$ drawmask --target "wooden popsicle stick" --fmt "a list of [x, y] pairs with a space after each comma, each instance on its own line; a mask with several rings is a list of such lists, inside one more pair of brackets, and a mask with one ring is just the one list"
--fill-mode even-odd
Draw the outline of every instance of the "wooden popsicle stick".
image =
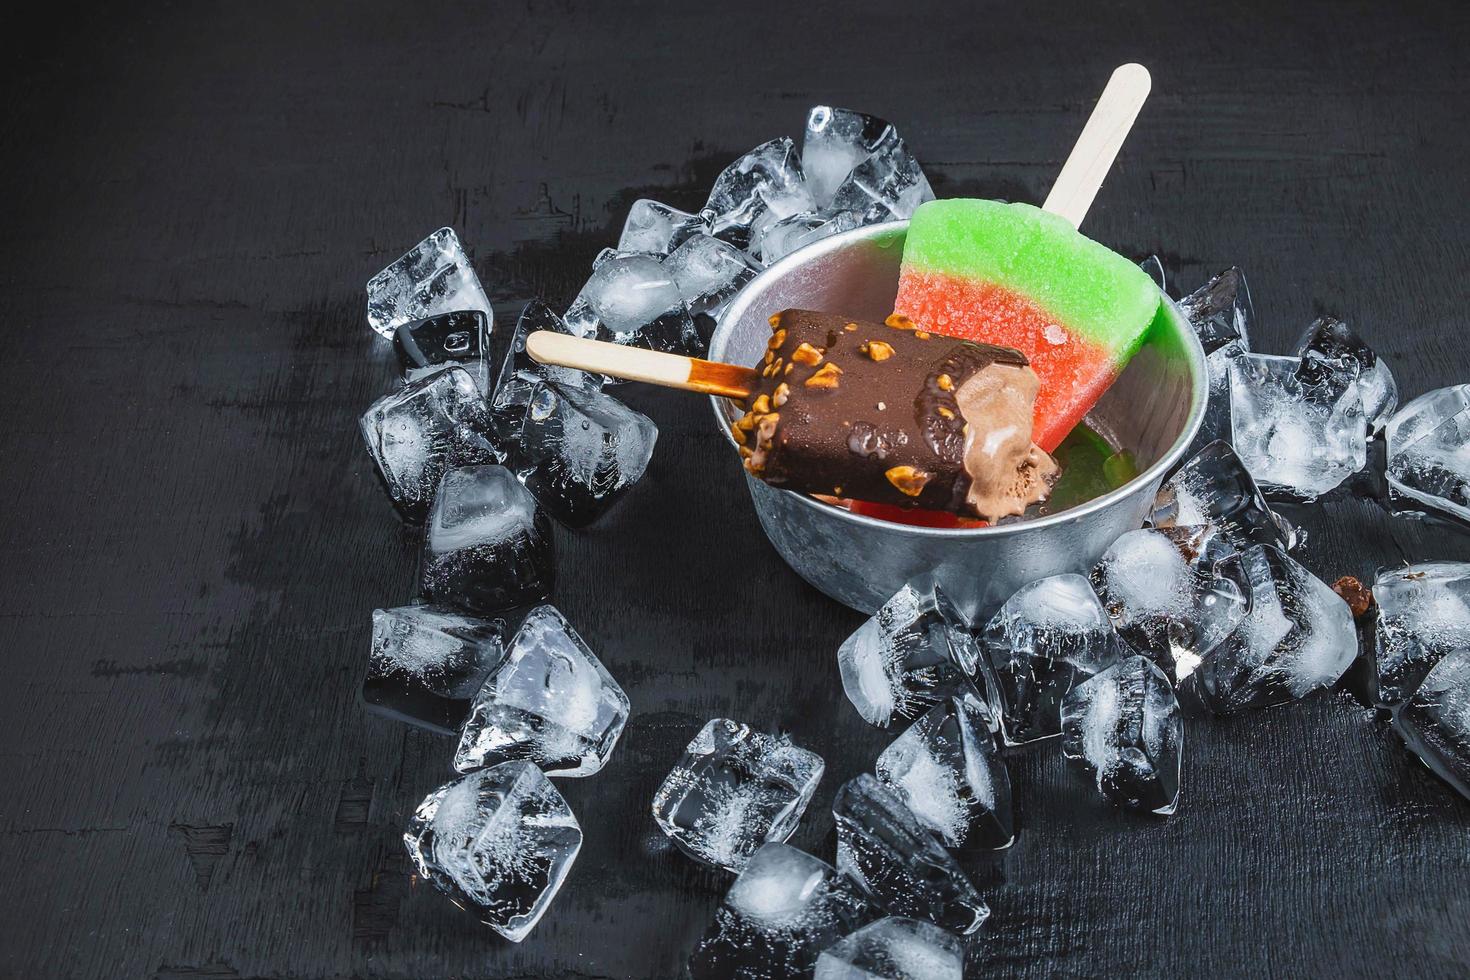
[[1129, 63], [1115, 69], [1043, 205], [1043, 209], [1064, 217], [1075, 227], [1079, 227], [1114, 161], [1152, 87], [1150, 74], [1141, 64]]
[[526, 337], [526, 352], [539, 363], [566, 367], [634, 381], [740, 399], [748, 397], [758, 381], [758, 372], [749, 368], [577, 337], [550, 331], [534, 331]]

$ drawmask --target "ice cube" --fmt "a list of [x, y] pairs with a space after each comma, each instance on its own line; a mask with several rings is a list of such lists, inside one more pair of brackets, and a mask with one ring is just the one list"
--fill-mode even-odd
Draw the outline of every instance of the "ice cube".
[[982, 642], [996, 689], [992, 693], [1006, 744], [1016, 745], [1060, 734], [1060, 703], [1074, 685], [1118, 660], [1123, 646], [1108, 615], [1085, 576], [1069, 573], [1041, 579], [1022, 587], [997, 611], [985, 628]]
[[391, 337], [396, 328], [407, 322], [443, 313], [465, 310], [479, 310], [492, 325], [493, 315], [490, 304], [455, 232], [447, 226], [435, 232], [367, 282], [368, 320], [373, 329], [384, 337]]
[[1406, 498], [1464, 521], [1470, 521], [1470, 385], [1459, 385], [1432, 391], [1415, 399], [1394, 415], [1386, 428], [1387, 475], [1391, 500]]
[[841, 644], [838, 653], [838, 663], [845, 694], [869, 724], [887, 727], [895, 714], [912, 718], [947, 696], [969, 686], [978, 669], [979, 649], [963, 618], [938, 586], [922, 592], [907, 584]]
[[1063, 753], [1095, 773], [1098, 788], [1104, 797], [1119, 805], [1166, 815], [1174, 813], [1178, 801], [1183, 735], [1183, 723], [1178, 702], [1168, 677], [1144, 656], [1130, 656], [1077, 685], [1062, 702]]
[[372, 640], [368, 671], [361, 690], [362, 701], [369, 710], [447, 734], [457, 731], [468, 713], [475, 692], [504, 656], [504, 621], [475, 619], [445, 607], [421, 605], [374, 610]]
[[422, 521], [444, 470], [450, 447], [459, 438], [461, 426], [483, 431], [490, 424], [482, 396], [468, 372], [459, 367], [450, 367], [390, 394], [373, 403], [360, 419], [360, 429], [391, 499], [407, 520]]
[[1163, 528], [1209, 524], [1215, 528], [1217, 538], [1239, 550], [1254, 544], [1270, 544], [1289, 551], [1299, 545], [1299, 534], [1295, 528], [1271, 510], [1252, 476], [1229, 443], [1218, 440], [1206, 445], [1167, 480], [1158, 493], [1149, 518], [1151, 525]]
[[566, 327], [574, 334], [626, 345], [699, 357], [703, 350], [702, 342], [676, 284], [657, 258], [649, 255], [618, 253], [597, 265], [565, 316]]
[[1161, 259], [1156, 255], [1150, 255], [1138, 263], [1139, 267], [1154, 281], [1161, 291], [1166, 291], [1166, 274]]
[[678, 247], [663, 263], [663, 270], [674, 282], [691, 314], [707, 313], [715, 317], [754, 275], [756, 270], [746, 255], [728, 243], [705, 235], [694, 235]]
[[877, 777], [902, 799], [914, 816], [948, 846], [955, 848], [1005, 848], [1014, 841], [1010, 779], [992, 733], [997, 726], [987, 705], [974, 692], [966, 691], [933, 706], [880, 754], [874, 767]]
[[1235, 580], [1249, 597], [1248, 613], [1233, 633], [1211, 651], [1180, 686], [1210, 710], [1220, 715], [1285, 703], [1336, 682], [1357, 654], [1357, 636], [1349, 606], [1325, 583], [1280, 550], [1268, 545], [1257, 545], [1217, 563], [1217, 570]]
[[504, 660], [495, 667], [476, 695], [454, 759], [454, 768], [463, 773], [512, 759], [529, 759], [549, 775], [582, 776], [593, 774], [605, 765], [622, 732], [629, 713], [629, 701], [625, 693], [558, 610], [549, 604], [532, 609], [513, 639]]
[[685, 753], [657, 791], [651, 808], [658, 825], [682, 850], [699, 861], [738, 871], [764, 842], [788, 840], [809, 802], [825, 768], [821, 757], [792, 743], [788, 737], [762, 734], [739, 722], [717, 718], [708, 722], [687, 746]]
[[553, 585], [555, 570], [550, 523], [533, 498], [509, 470], [496, 464], [449, 469], [443, 476], [430, 513], [421, 562], [421, 590], [431, 600], [455, 605], [473, 612], [493, 612], [546, 599]]
[[1465, 797], [1470, 798], [1470, 649], [1461, 648], [1449, 653], [1432, 668], [1414, 692], [1395, 714], [1394, 725], [1411, 749], [1433, 770]]
[[1372, 591], [1377, 605], [1374, 658], [1376, 685], [1375, 703], [1389, 708], [1412, 694], [1426, 673], [1449, 652], [1470, 646], [1470, 563], [1436, 560], [1388, 570], [1377, 575]]
[[863, 219], [861, 213], [854, 211], [843, 211], [835, 212], [820, 211], [816, 212], [802, 212], [783, 219], [764, 230], [760, 240], [753, 243], [753, 249], [757, 250], [763, 262], [770, 264], [805, 246], [822, 239], [861, 226]]
[[856, 111], [823, 105], [811, 107], [808, 113], [801, 154], [803, 170], [813, 197], [819, 207], [826, 207], [853, 169], [871, 156], [886, 141], [897, 140], [897, 133], [888, 121]]
[[413, 813], [403, 840], [418, 873], [507, 939], [520, 942], [540, 920], [568, 873], [583, 841], [577, 820], [558, 791], [534, 765], [524, 761], [514, 761], [457, 778], [429, 794]]
[[888, 917], [866, 926], [827, 948], [817, 960], [814, 980], [963, 980], [964, 947], [958, 938], [931, 923], [904, 917]]
[[621, 253], [646, 253], [659, 256], [667, 256], [689, 238], [704, 231], [708, 227], [700, 216], [689, 214], [651, 199], [639, 199], [630, 207], [616, 250]]
[[1214, 572], [1214, 562], [1222, 553], [1209, 526], [1178, 526], [1165, 529], [1147, 528], [1124, 533], [1109, 548], [1091, 574], [1092, 583], [1123, 639], [1134, 649], [1145, 653], [1174, 678], [1186, 677], [1204, 656], [1232, 631], [1245, 615], [1246, 599], [1238, 584]]
[[499, 413], [520, 415], [530, 400], [531, 393], [540, 381], [549, 380], [570, 388], [600, 390], [604, 380], [602, 375], [554, 365], [543, 365], [533, 359], [526, 351], [526, 338], [531, 332], [542, 331], [566, 334], [574, 334], [543, 300], [536, 299], [525, 306], [513, 330], [506, 339], [499, 363], [494, 386], [489, 395], [491, 408]]
[[569, 527], [584, 527], [599, 518], [640, 480], [653, 454], [658, 432], [654, 422], [601, 391], [566, 387], [545, 380], [533, 390], [521, 423], [518, 444], [511, 452], [509, 464], [550, 514]]
[[1233, 446], [1255, 480], [1267, 490], [1310, 501], [1334, 489], [1367, 463], [1367, 429], [1357, 385], [1336, 377], [1322, 384], [1310, 384], [1297, 375], [1301, 363], [1298, 358], [1243, 354], [1231, 360], [1231, 421]]
[[934, 193], [918, 162], [901, 139], [896, 137], [884, 140], [873, 154], [855, 168], [838, 188], [829, 207], [833, 211], [853, 211], [862, 214], [864, 224], [909, 218], [921, 204], [934, 199]]
[[802, 211], [815, 209], [815, 204], [804, 180], [801, 163], [792, 140], [783, 137], [760, 145], [728, 165], [716, 178], [702, 215], [712, 224], [712, 234], [743, 248], [749, 243], [752, 226], [770, 211], [775, 211], [774, 220]]
[[398, 327], [393, 334], [394, 347], [405, 379], [411, 383], [450, 365], [467, 366], [481, 383], [483, 352], [489, 347], [490, 321], [482, 311], [472, 310], [452, 312], [410, 321]]
[[1295, 353], [1302, 359], [1302, 368], [1308, 378], [1344, 371], [1355, 373], [1365, 416], [1371, 432], [1379, 431], [1397, 407], [1398, 395], [1396, 383], [1386, 363], [1347, 324], [1332, 316], [1321, 316], [1308, 327], [1298, 342]]
[[1194, 328], [1206, 353], [1210, 387], [1206, 412], [1195, 445], [1231, 435], [1230, 361], [1250, 350], [1249, 332], [1255, 317], [1245, 276], [1238, 268], [1232, 267], [1221, 272], [1193, 293], [1179, 301], [1179, 307]]
[[820, 953], [872, 916], [867, 901], [827, 863], [784, 843], [767, 843], [754, 853], [727, 894], [714, 920], [687, 964], [688, 975], [694, 980], [771, 980], [810, 975]]
[[921, 918], [966, 936], [981, 928], [990, 910], [965, 872], [929, 830], [922, 825], [898, 797], [870, 774], [862, 773], [840, 787], [833, 804], [838, 836], [837, 869], [859, 884], [881, 906], [892, 914]]

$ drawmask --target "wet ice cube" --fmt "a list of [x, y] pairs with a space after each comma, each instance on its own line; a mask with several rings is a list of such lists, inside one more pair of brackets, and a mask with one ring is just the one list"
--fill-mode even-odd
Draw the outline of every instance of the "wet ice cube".
[[637, 347], [696, 356], [702, 354], [702, 341], [676, 284], [657, 258], [649, 255], [619, 253], [598, 264], [565, 316], [566, 326], [574, 334]]
[[1395, 713], [1394, 725], [1411, 749], [1433, 770], [1465, 797], [1470, 798], [1470, 649], [1460, 648], [1448, 654], [1428, 673], [1415, 691]]
[[476, 694], [454, 758], [454, 768], [463, 773], [513, 759], [528, 759], [550, 775], [583, 776], [598, 772], [609, 759], [629, 715], [629, 701], [625, 693], [559, 611], [549, 604], [534, 608], [518, 630], [503, 661], [496, 666]]
[[659, 826], [682, 850], [699, 861], [738, 871], [762, 843], [789, 839], [810, 800], [825, 767], [821, 757], [792, 743], [788, 737], [762, 734], [739, 722], [716, 718], [707, 723], [686, 748], [684, 755], [656, 792], [652, 812]]
[[1122, 646], [1110, 618], [1085, 577], [1069, 573], [1041, 579], [1019, 589], [993, 616], [983, 632], [983, 647], [996, 688], [992, 693], [1006, 744], [1015, 745], [1060, 734], [1059, 704], [1074, 685], [1119, 659]]
[[809, 975], [820, 953], [872, 916], [867, 902], [831, 865], [784, 843], [767, 843], [754, 853], [727, 894], [713, 921], [686, 966], [692, 980], [768, 980]]
[[393, 333], [394, 348], [406, 381], [416, 381], [449, 365], [466, 366], [483, 385], [481, 360], [489, 342], [490, 321], [482, 311], [473, 310], [452, 312], [410, 321], [400, 326]]
[[504, 642], [505, 622], [469, 617], [443, 606], [419, 605], [374, 610], [371, 649], [367, 674], [361, 690], [363, 704], [371, 711], [448, 734], [456, 732], [468, 713], [474, 693], [505, 655]]
[[1387, 427], [1387, 477], [1392, 499], [1406, 498], [1464, 521], [1470, 521], [1470, 385], [1459, 385], [1432, 391], [1415, 399], [1394, 415]]
[[822, 239], [861, 226], [863, 219], [861, 213], [854, 211], [820, 212], [804, 212], [787, 217], [765, 229], [759, 241], [753, 243], [763, 262], [770, 264], [805, 246]]
[[489, 423], [482, 396], [468, 372], [459, 367], [450, 367], [379, 399], [363, 414], [358, 425], [391, 499], [407, 520], [422, 521], [443, 472], [449, 451], [464, 425], [481, 430]]
[[525, 409], [517, 446], [511, 453], [510, 464], [543, 506], [558, 520], [570, 527], [583, 527], [598, 519], [640, 480], [651, 458], [659, 434], [654, 422], [601, 391], [563, 387], [550, 381], [540, 383], [533, 391]]
[[527, 761], [514, 761], [454, 779], [427, 796], [414, 812], [403, 839], [418, 874], [512, 942], [522, 941], [542, 917], [569, 871], [582, 843], [582, 832], [567, 803], [542, 772]]
[[1290, 702], [1336, 682], [1357, 654], [1357, 636], [1349, 606], [1325, 583], [1280, 550], [1268, 545], [1257, 545], [1217, 563], [1218, 570], [1234, 579], [1248, 596], [1248, 612], [1234, 632], [1211, 651], [1181, 684], [1181, 691], [1189, 691], [1208, 709], [1220, 715]]
[[855, 167], [871, 156], [884, 142], [898, 139], [896, 132], [888, 122], [877, 117], [847, 109], [823, 105], [810, 108], [807, 118], [801, 153], [802, 167], [813, 198], [819, 207], [825, 207]]
[[626, 218], [617, 247], [619, 253], [645, 253], [661, 256], [668, 255], [690, 237], [705, 230], [706, 224], [700, 216], [687, 213], [650, 199], [639, 199], [633, 203]]
[[951, 848], [1004, 848], [1014, 841], [1011, 792], [1009, 774], [997, 749], [990, 709], [974, 692], [967, 691], [934, 705], [879, 755], [874, 768], [878, 778], [903, 800], [915, 817]]
[[914, 717], [936, 702], [968, 685], [977, 672], [980, 651], [964, 620], [938, 586], [923, 592], [907, 584], [839, 646], [838, 663], [845, 693], [868, 723], [886, 727], [895, 715]]
[[435, 602], [448, 603], [475, 612], [492, 612], [539, 601], [547, 597], [554, 581], [554, 559], [550, 523], [533, 498], [510, 471], [499, 465], [481, 465], [449, 469], [443, 476], [430, 513], [421, 561], [421, 587], [424, 595]]
[[1375, 702], [1386, 707], [1396, 705], [1412, 693], [1428, 671], [1452, 650], [1470, 647], [1470, 563], [1439, 561], [1421, 563], [1384, 571], [1377, 576], [1372, 591], [1377, 606], [1374, 657], [1376, 684]]
[[500, 355], [494, 386], [489, 395], [491, 408], [499, 412], [521, 414], [538, 382], [549, 380], [568, 387], [600, 390], [604, 380], [602, 375], [554, 365], [543, 365], [533, 359], [526, 351], [526, 338], [531, 332], [544, 331], [572, 335], [565, 323], [544, 301], [536, 299], [525, 306], [512, 332], [506, 337], [503, 350], [495, 348]]
[[904, 917], [888, 917], [866, 926], [824, 950], [817, 962], [814, 980], [963, 980], [964, 948], [960, 940], [950, 933], [928, 922]]
[[1289, 551], [1297, 546], [1299, 535], [1295, 528], [1271, 510], [1250, 473], [1229, 443], [1218, 440], [1206, 445], [1177, 471], [1159, 490], [1149, 518], [1150, 524], [1163, 528], [1209, 524], [1214, 527], [1218, 538], [1239, 550], [1254, 544], [1270, 544]]
[[1344, 322], [1332, 316], [1321, 316], [1310, 325], [1299, 340], [1295, 351], [1302, 361], [1302, 370], [1309, 378], [1344, 372], [1356, 375], [1363, 411], [1372, 432], [1380, 430], [1397, 407], [1398, 395], [1396, 383], [1386, 362]]
[[1221, 272], [1193, 293], [1179, 301], [1179, 307], [1194, 328], [1206, 353], [1210, 387], [1206, 411], [1196, 445], [1212, 440], [1229, 436], [1231, 424], [1230, 361], [1251, 349], [1249, 334], [1254, 318], [1249, 290], [1243, 272], [1233, 267]]
[[1168, 677], [1144, 656], [1130, 656], [1080, 683], [1067, 696], [1062, 703], [1063, 754], [1094, 772], [1100, 793], [1116, 804], [1164, 815], [1172, 814], [1177, 806], [1184, 726], [1179, 705]]
[[716, 178], [702, 215], [712, 223], [712, 233], [742, 248], [749, 242], [752, 225], [763, 218], [772, 221], [816, 206], [806, 185], [799, 156], [791, 139], [782, 137], [760, 145], [728, 165]]
[[920, 823], [900, 798], [871, 775], [864, 772], [840, 787], [833, 804], [838, 839], [837, 868], [861, 886], [881, 906], [892, 914], [921, 918], [966, 936], [981, 928], [990, 910], [965, 872], [929, 830]]
[[694, 314], [707, 313], [716, 316], [739, 290], [755, 276], [757, 270], [745, 254], [726, 242], [704, 235], [694, 235], [678, 247], [663, 263], [663, 269], [674, 282], [689, 311]]
[[1111, 545], [1091, 574], [1093, 585], [1123, 639], [1134, 649], [1145, 653], [1173, 677], [1186, 677], [1204, 656], [1234, 630], [1245, 614], [1246, 599], [1238, 584], [1214, 572], [1214, 559], [1220, 554], [1210, 527], [1178, 525], [1167, 529], [1147, 528], [1124, 533]]
[[1358, 389], [1354, 383], [1311, 385], [1298, 378], [1298, 358], [1243, 354], [1231, 360], [1231, 422], [1233, 447], [1262, 488], [1309, 501], [1334, 489], [1367, 463], [1367, 430]]
[[873, 155], [857, 166], [837, 190], [830, 205], [832, 211], [852, 211], [862, 214], [864, 224], [909, 218], [921, 204], [934, 199], [934, 193], [918, 162], [901, 138], [896, 137], [882, 142]]
[[409, 321], [460, 310], [479, 310], [493, 324], [493, 315], [490, 304], [456, 233], [448, 227], [438, 230], [367, 282], [368, 320], [374, 330], [385, 337], [391, 337], [397, 327]]

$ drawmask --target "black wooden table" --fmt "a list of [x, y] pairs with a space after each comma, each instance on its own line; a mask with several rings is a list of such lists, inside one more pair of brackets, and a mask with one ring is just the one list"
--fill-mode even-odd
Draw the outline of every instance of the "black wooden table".
[[[0, 974], [19, 977], [666, 977], [676, 972], [729, 882], [674, 852], [648, 816], [650, 796], [694, 730], [717, 714], [788, 732], [826, 757], [829, 771], [793, 843], [831, 858], [831, 796], [893, 737], [862, 724], [842, 696], [833, 651], [861, 618], [802, 585], [760, 536], [738, 469], [701, 408], [672, 393], [619, 391], [662, 428], [654, 464], [634, 495], [590, 533], [558, 533], [561, 578], [554, 597], [630, 694], [635, 710], [612, 762], [597, 778], [558, 781], [587, 832], [582, 855], [541, 926], [520, 946], [503, 942], [410, 876], [399, 833], [415, 803], [448, 775], [453, 742], [365, 715], [356, 702], [374, 607], [405, 603], [413, 591], [418, 536], [395, 520], [355, 429], [358, 413], [395, 382], [390, 349], [365, 326], [365, 279], [440, 224], [461, 231], [503, 320], [536, 293], [565, 305], [637, 196], [696, 207], [719, 167], [759, 141], [798, 132], [809, 104], [832, 101], [894, 119], [942, 193], [1040, 201], [1110, 68], [1137, 59], [1154, 69], [1155, 93], [1088, 221], [1088, 232], [1126, 254], [1160, 253], [1175, 284], [1188, 290], [1229, 263], [1247, 270], [1260, 318], [1257, 348], [1280, 352], [1316, 313], [1341, 312], [1389, 358], [1406, 396], [1467, 379], [1469, 21], [1462, 5], [1251, 3], [868, 4], [362, 3], [163, 4], [44, 10], [44, 24], [11, 30], [0, 115], [0, 169], [7, 189], [0, 276], [6, 355], [0, 362], [0, 618], [7, 680], [1, 687]], [[1464, 975], [1470, 968], [1470, 805], [1429, 774], [1374, 714], [1343, 692], [1188, 730], [1181, 811], [1166, 822], [1108, 810], [1051, 747], [1012, 756], [1021, 837], [1004, 858], [976, 975]], [[1348, 500], [1307, 511], [1306, 564], [1328, 578], [1418, 559], [1470, 559], [1470, 540]]]

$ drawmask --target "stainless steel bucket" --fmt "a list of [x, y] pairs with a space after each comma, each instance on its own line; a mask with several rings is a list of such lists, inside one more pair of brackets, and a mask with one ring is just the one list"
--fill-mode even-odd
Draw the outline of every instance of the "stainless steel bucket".
[[[1121, 448], [1134, 452], [1141, 474], [1127, 485], [1068, 511], [1020, 523], [968, 530], [918, 528], [856, 515], [746, 476], [755, 507], [766, 535], [786, 562], [816, 589], [857, 610], [871, 613], [907, 582], [937, 581], [971, 620], [987, 615], [1023, 584], [1052, 574], [1089, 569], [1118, 535], [1140, 526], [1166, 471], [1182, 457], [1198, 429], [1209, 391], [1204, 353], [1190, 325], [1171, 303], [1165, 302], [1147, 341], [1089, 416], [1089, 422]], [[864, 227], [822, 240], [783, 259], [757, 276], [725, 312], [711, 342], [711, 359], [738, 364], [756, 364], [770, 335], [769, 315], [792, 306], [881, 321], [892, 311], [907, 221]], [[738, 413], [725, 398], [712, 398], [714, 417], [728, 438], [728, 424]]]

